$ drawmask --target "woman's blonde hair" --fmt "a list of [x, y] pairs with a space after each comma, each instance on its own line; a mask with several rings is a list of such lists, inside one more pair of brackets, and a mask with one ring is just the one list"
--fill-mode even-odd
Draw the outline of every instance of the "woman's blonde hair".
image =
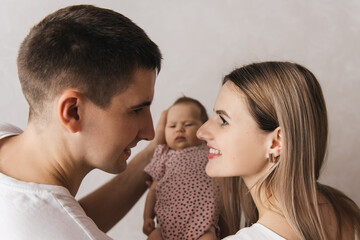
[[[233, 82], [247, 97], [248, 108], [260, 129], [271, 132], [280, 126], [283, 143], [281, 155], [276, 159], [276, 163], [258, 183], [256, 189], [265, 189], [267, 194], [274, 197], [279, 204], [279, 209], [300, 239], [328, 239], [328, 230], [321, 206], [323, 198], [330, 208], [338, 227], [336, 231], [336, 238], [341, 239], [348, 230], [347, 226], [351, 226], [352, 233], [359, 233], [360, 217], [359, 207], [349, 198], [339, 191], [317, 182], [326, 155], [328, 132], [327, 110], [321, 88], [315, 76], [306, 68], [297, 64], [286, 62], [262, 62], [248, 65], [235, 70], [224, 78], [223, 85], [228, 81]], [[258, 220], [258, 212], [248, 189], [240, 177], [222, 178], [222, 188], [226, 221], [231, 234], [235, 233], [239, 229], [241, 222], [241, 213], [244, 213], [245, 226], [249, 226]]]

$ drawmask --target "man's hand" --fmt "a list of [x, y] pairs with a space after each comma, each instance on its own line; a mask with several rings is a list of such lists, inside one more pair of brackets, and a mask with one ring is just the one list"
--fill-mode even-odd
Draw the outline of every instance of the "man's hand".
[[166, 143], [165, 138], [165, 130], [167, 118], [168, 109], [163, 111], [156, 127], [155, 132], [155, 139], [154, 139], [157, 143], [157, 145]]
[[165, 144], [166, 143], [165, 138], [165, 130], [167, 118], [168, 109], [163, 111], [157, 124], [155, 131], [155, 138], [151, 141], [149, 145], [154, 148], [159, 145], [161, 144]]

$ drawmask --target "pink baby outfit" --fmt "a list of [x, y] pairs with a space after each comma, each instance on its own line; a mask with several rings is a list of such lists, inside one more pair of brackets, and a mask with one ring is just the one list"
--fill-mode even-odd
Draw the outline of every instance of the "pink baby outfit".
[[212, 228], [216, 230], [217, 235], [219, 236], [218, 218], [220, 210], [219, 205], [220, 194], [219, 187], [214, 185], [212, 179], [205, 174], [205, 167], [208, 161], [208, 149], [205, 143], [200, 145], [178, 150], [171, 149], [166, 145], [159, 145], [156, 149], [152, 161], [145, 167], [144, 171], [151, 175], [154, 180], [158, 181], [156, 188], [156, 197], [155, 212], [158, 224], [160, 225], [162, 236], [164, 240], [195, 240], [197, 239]]

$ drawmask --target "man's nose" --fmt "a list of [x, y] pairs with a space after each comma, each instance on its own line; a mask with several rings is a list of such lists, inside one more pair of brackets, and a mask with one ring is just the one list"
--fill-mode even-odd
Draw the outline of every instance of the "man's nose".
[[143, 125], [139, 133], [139, 136], [137, 136], [141, 139], [147, 140], [151, 140], [155, 137], [155, 133], [153, 125], [153, 122], [150, 110], [148, 110], [146, 117], [144, 117], [143, 121]]

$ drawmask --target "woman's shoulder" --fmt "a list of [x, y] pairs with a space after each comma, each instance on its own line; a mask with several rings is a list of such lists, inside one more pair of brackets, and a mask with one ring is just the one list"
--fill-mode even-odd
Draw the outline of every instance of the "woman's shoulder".
[[285, 240], [285, 239], [269, 229], [262, 225], [258, 223], [256, 223], [249, 227], [243, 228], [238, 231], [235, 235], [229, 236], [223, 239], [224, 240]]

